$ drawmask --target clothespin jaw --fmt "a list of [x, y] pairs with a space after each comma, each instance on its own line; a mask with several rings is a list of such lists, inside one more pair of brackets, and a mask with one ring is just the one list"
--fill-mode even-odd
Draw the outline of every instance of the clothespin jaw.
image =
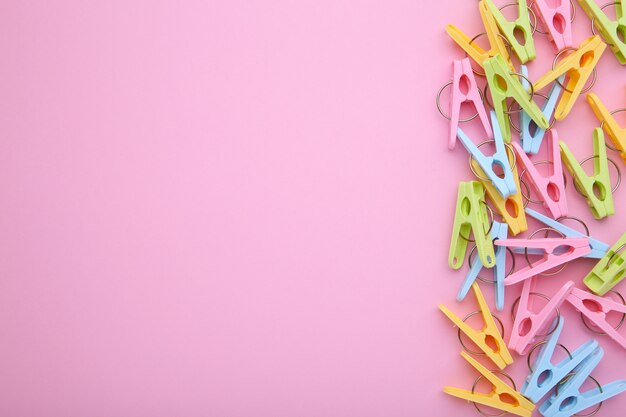
[[506, 144], [511, 142], [511, 134], [510, 127], [507, 115], [507, 98], [511, 98], [516, 101], [519, 105], [540, 128], [546, 129], [550, 126], [548, 120], [536, 104], [531, 99], [527, 90], [523, 87], [521, 83], [510, 71], [502, 56], [497, 55], [484, 61], [483, 65], [489, 87], [493, 105], [497, 116], [498, 123], [501, 128], [503, 138]]
[[583, 280], [584, 284], [592, 291], [596, 294], [603, 296], [622, 280], [626, 275], [626, 232], [607, 252], [605, 256], [599, 261]]
[[[536, 58], [536, 54], [532, 32], [527, 4], [526, 0], [518, 0], [518, 16], [516, 20], [512, 22], [508, 21], [492, 0], [486, 0], [486, 3], [495, 19], [500, 30], [509, 43], [523, 65], [524, 64]], [[515, 34], [521, 34], [523, 41], [519, 42]]]
[[622, 159], [626, 162], [626, 127], [621, 127], [617, 122], [615, 118], [595, 93], [588, 93], [586, 97], [589, 104], [598, 120], [604, 123], [604, 128], [612, 142], [614, 146], [619, 152]]
[[451, 268], [458, 269], [462, 266], [465, 256], [471, 232], [476, 242], [478, 256], [483, 265], [488, 268], [492, 268], [495, 264], [495, 257], [493, 243], [489, 235], [490, 224], [484, 199], [484, 188], [479, 181], [471, 181], [469, 182], [461, 182], [459, 185], [455, 215], [448, 261]]
[[533, 365], [533, 369], [526, 379], [520, 392], [534, 403], [537, 403], [599, 346], [597, 341], [591, 339], [580, 346], [566, 358], [555, 365], [552, 362], [556, 346], [564, 325], [565, 319], [561, 317], [554, 331], [548, 338], [540, 350]]
[[614, 214], [614, 206], [606, 150], [606, 146], [602, 129], [596, 127], [593, 134], [594, 160], [594, 176], [587, 175], [565, 142], [560, 141], [561, 153], [565, 165], [573, 178], [581, 193], [585, 198], [592, 212], [593, 216], [597, 219], [601, 219]]
[[572, 11], [571, 4], [567, 1], [563, 1], [559, 2], [555, 5], [550, 5], [547, 0], [535, 0], [532, 4], [531, 8], [533, 9], [547, 31], [557, 52], [566, 48], [573, 47], [572, 34]]
[[480, 313], [484, 323], [484, 327], [480, 330], [475, 330], [442, 304], [439, 305], [440, 310], [475, 344], [482, 350], [492, 362], [501, 369], [512, 363], [513, 360], [499, 331], [478, 284], [474, 281], [472, 288], [478, 303]]
[[547, 72], [534, 83], [534, 91], [540, 90], [563, 75], [567, 75], [567, 84], [564, 86], [562, 95], [557, 105], [555, 113], [555, 119], [559, 121], [563, 120], [569, 113], [605, 49], [607, 45], [596, 35], [587, 39], [581, 44], [577, 50], [564, 58], [558, 63], [554, 69]]
[[595, 0], [579, 0], [579, 3], [590, 19], [594, 19], [594, 25], [604, 40], [609, 46], [615, 55], [620, 64], [626, 64], [626, 17], [623, 13], [624, 4], [623, 0], [614, 0], [615, 6], [616, 20], [614, 21], [609, 18]]
[[568, 208], [563, 175], [562, 163], [559, 148], [559, 141], [557, 129], [551, 129], [548, 134], [552, 171], [550, 175], [546, 177], [541, 174], [520, 146], [516, 143], [511, 144], [514, 150], [519, 164], [525, 169], [529, 179], [530, 185], [533, 189], [541, 198], [543, 206], [552, 217], [557, 218], [568, 215]]
[[499, 378], [496, 375], [470, 356], [465, 352], [461, 352], [461, 356], [471, 365], [487, 380], [492, 384], [492, 391], [486, 394], [450, 387], [444, 387], [445, 393], [459, 398], [487, 406], [523, 417], [530, 417], [535, 408], [534, 404]]
[[[520, 111], [520, 142], [525, 153], [534, 155], [538, 153], [547, 129], [539, 128], [535, 122], [523, 111]], [[561, 76], [553, 85], [542, 108], [542, 112], [547, 119], [550, 120], [556, 107], [562, 88], [560, 83], [564, 82], [565, 76]], [[521, 73], [524, 77], [528, 77], [528, 68], [523, 64], [520, 68]], [[530, 89], [531, 85], [526, 78], [522, 78], [521, 82], [525, 89]]]
[[540, 274], [565, 263], [584, 256], [591, 251], [588, 238], [545, 238], [541, 239], [514, 239], [496, 240], [495, 246], [505, 246], [527, 250], [529, 255], [543, 255], [541, 259], [515, 272], [505, 279], [505, 285], [513, 285]]
[[604, 257], [609, 249], [609, 245], [573, 229], [555, 220], [543, 215], [536, 211], [529, 208], [525, 209], [526, 214], [534, 218], [549, 227], [556, 230], [561, 233], [566, 237], [571, 238], [584, 237], [589, 239], [589, 243], [591, 248], [591, 252], [583, 257], [590, 258], [594, 258], [599, 259]]

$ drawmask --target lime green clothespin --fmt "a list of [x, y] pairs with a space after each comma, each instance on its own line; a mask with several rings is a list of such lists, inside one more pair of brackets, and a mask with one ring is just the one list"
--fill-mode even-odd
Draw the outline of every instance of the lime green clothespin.
[[594, 22], [596, 28], [615, 55], [620, 64], [626, 64], [626, 15], [623, 14], [624, 0], [614, 0], [616, 20], [610, 20], [595, 0], [579, 0], [579, 2], [585, 12]]
[[492, 99], [498, 122], [502, 131], [503, 138], [506, 143], [510, 143], [511, 139], [511, 132], [509, 122], [507, 115], [507, 98], [513, 98], [538, 126], [543, 129], [548, 129], [549, 123], [546, 117], [538, 106], [531, 99], [528, 92], [522, 85], [520, 81], [510, 71], [507, 64], [502, 56], [498, 55], [487, 59], [483, 63]]
[[[523, 64], [536, 59], [536, 54], [530, 21], [528, 8], [526, 0], [517, 0], [518, 12], [518, 16], [516, 20], [512, 22], [506, 19], [498, 7], [494, 4], [493, 0], [486, 0], [489, 7], [503, 35], [507, 40], [518, 57]], [[515, 35], [521, 35], [521, 42]]]
[[626, 242], [626, 232], [607, 252], [598, 262], [583, 280], [584, 284], [597, 295], [603, 296], [622, 280], [626, 277]]
[[581, 193], [586, 199], [592, 213], [596, 219], [601, 219], [614, 214], [614, 208], [606, 150], [606, 146], [603, 132], [601, 128], [596, 128], [593, 133], [594, 161], [594, 176], [588, 176], [565, 143], [560, 141], [561, 154], [565, 165], [572, 176]]
[[459, 269], [463, 264], [471, 232], [476, 243], [479, 258], [485, 267], [490, 268], [495, 265], [495, 259], [494, 248], [490, 233], [490, 227], [486, 204], [484, 199], [485, 193], [483, 185], [477, 181], [471, 181], [467, 182], [460, 182], [459, 187], [448, 262], [453, 269]]

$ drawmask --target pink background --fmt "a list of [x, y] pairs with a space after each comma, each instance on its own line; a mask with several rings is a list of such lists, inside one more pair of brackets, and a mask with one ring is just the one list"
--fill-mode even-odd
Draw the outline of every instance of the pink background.
[[[464, 56], [445, 35], [444, 24], [454, 22], [470, 35], [478, 32], [481, 23], [474, 1], [153, 1], [4, 2], [0, 8], [0, 194], [0, 416], [366, 416], [475, 415], [472, 406], [441, 393], [444, 384], [469, 388], [476, 374], [460, 357], [455, 331], [435, 306], [442, 301], [460, 314], [475, 308], [471, 294], [464, 305], [453, 301], [464, 274], [447, 268], [447, 253], [458, 180], [471, 178], [464, 149], [446, 150], [447, 124], [435, 111], [434, 93], [451, 75], [451, 60]], [[571, 211], [588, 222], [594, 235], [612, 244], [626, 229], [626, 186], [616, 193], [617, 216], [599, 223], [592, 220], [585, 204], [569, 186]], [[599, 66], [598, 93], [610, 109], [626, 106], [625, 70], [607, 50]], [[597, 124], [583, 100], [558, 130], [580, 158], [591, 154], [591, 131]], [[607, 353], [595, 374], [603, 383], [626, 376], [625, 353], [609, 340], [600, 339]], [[579, 282], [594, 262], [582, 259], [560, 276], [543, 280], [540, 290], [548, 295], [569, 278]], [[571, 349], [591, 336], [568, 307], [564, 341]], [[536, 35], [540, 58], [530, 69], [535, 80], [554, 56], [545, 37]], [[622, 416], [626, 396], [605, 403], [601, 416]], [[589, 20], [578, 10], [576, 44], [589, 35]], [[527, 371], [521, 359], [510, 370], [519, 385]], [[507, 294], [507, 309], [520, 289], [514, 287]], [[509, 326], [508, 311], [499, 314]]]

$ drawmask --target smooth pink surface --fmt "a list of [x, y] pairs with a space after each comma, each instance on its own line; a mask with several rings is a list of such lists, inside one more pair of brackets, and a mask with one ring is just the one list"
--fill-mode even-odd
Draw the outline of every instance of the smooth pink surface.
[[[458, 180], [471, 178], [464, 149], [446, 150], [447, 124], [434, 109], [435, 91], [452, 76], [452, 59], [463, 57], [444, 32], [444, 24], [454, 22], [469, 34], [478, 33], [481, 22], [473, 0], [433, 1], [119, 1], [5, 2], [0, 9], [0, 196], [0, 416], [411, 416], [476, 415], [471, 405], [441, 393], [445, 384], [469, 389], [476, 374], [460, 357], [455, 331], [435, 306], [442, 301], [459, 314], [475, 308], [471, 293], [462, 305], [453, 300], [464, 274], [447, 268], [447, 253]], [[616, 217], [595, 223], [585, 204], [569, 186], [571, 212], [588, 221], [594, 236], [613, 243], [626, 229], [626, 186], [616, 193]], [[597, 124], [587, 104], [580, 101], [558, 131], [580, 158], [591, 154], [591, 132]], [[600, 64], [597, 92], [610, 109], [626, 106], [626, 72], [607, 51]], [[608, 353], [595, 374], [603, 383], [626, 375], [626, 353], [607, 339], [599, 339]], [[578, 283], [594, 261], [581, 260], [558, 277], [541, 281], [540, 291], [550, 294], [568, 278]], [[571, 349], [590, 336], [570, 308], [563, 339]], [[546, 38], [536, 35], [541, 61], [530, 67], [533, 80], [548, 66], [553, 54]], [[622, 416], [626, 396], [606, 402], [600, 416]], [[578, 10], [575, 44], [589, 34], [589, 20]], [[521, 359], [510, 369], [519, 386], [527, 369]], [[520, 288], [507, 289], [507, 309]], [[510, 328], [509, 311], [499, 314]], [[491, 304], [492, 290], [484, 289]]]

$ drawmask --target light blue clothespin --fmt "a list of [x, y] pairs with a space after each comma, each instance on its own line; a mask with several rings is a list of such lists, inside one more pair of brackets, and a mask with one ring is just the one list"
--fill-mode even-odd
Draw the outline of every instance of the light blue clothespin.
[[[520, 139], [524, 152], [534, 155], [538, 153], [543, 140], [546, 129], [542, 129], [530, 118], [526, 112], [522, 110], [520, 113]], [[548, 120], [551, 120], [553, 114], [563, 87], [561, 85], [564, 81], [566, 75], [562, 75], [553, 85], [547, 99], [543, 105], [542, 112]], [[528, 78], [528, 70], [525, 65], [521, 65], [520, 70], [522, 75]], [[521, 77], [522, 86], [526, 89], [530, 89], [530, 84], [525, 78]]]
[[540, 406], [539, 410], [542, 415], [546, 417], [569, 417], [579, 412], [626, 391], [626, 380], [618, 380], [594, 389], [581, 393], [580, 389], [587, 378], [597, 365], [603, 356], [604, 352], [601, 347], [598, 347], [589, 355], [573, 370], [573, 374], [566, 382], [559, 386], [557, 396], [555, 392]]
[[[603, 258], [609, 249], [609, 245], [607, 244], [568, 227], [557, 221], [541, 214], [536, 211], [529, 208], [525, 209], [526, 214], [532, 217], [550, 227], [564, 234], [568, 238], [585, 237], [589, 239], [589, 243], [591, 247], [591, 252], [582, 257], [599, 259]], [[532, 254], [532, 249], [527, 252]], [[524, 248], [520, 251], [523, 252]]]
[[[502, 135], [495, 112], [491, 111], [490, 116], [494, 135], [494, 139], [496, 151], [492, 156], [486, 156], [480, 150], [466, 134], [459, 127], [457, 130], [457, 136], [463, 145], [476, 161], [482, 170], [501, 196], [506, 198], [516, 193], [517, 189], [507, 154]], [[499, 166], [503, 174], [502, 176], [497, 175], [494, 171], [495, 166]]]
[[567, 357], [557, 364], [553, 365], [552, 360], [557, 343], [564, 325], [564, 317], [561, 316], [555, 330], [542, 347], [537, 357], [533, 366], [533, 370], [528, 376], [520, 392], [534, 403], [536, 403], [555, 387], [560, 381], [586, 358], [599, 346], [596, 340], [591, 339], [583, 344]]
[[[495, 255], [496, 263], [493, 269], [494, 273], [496, 290], [495, 293], [495, 299], [496, 309], [500, 311], [504, 308], [504, 284], [506, 264], [506, 248], [498, 246], [495, 249]], [[477, 256], [464, 280], [457, 296], [457, 301], [462, 301], [466, 296], [475, 280], [480, 272], [484, 267], [480, 260]], [[493, 221], [491, 232], [492, 239], [507, 239], [508, 233], [508, 225], [497, 221]]]

